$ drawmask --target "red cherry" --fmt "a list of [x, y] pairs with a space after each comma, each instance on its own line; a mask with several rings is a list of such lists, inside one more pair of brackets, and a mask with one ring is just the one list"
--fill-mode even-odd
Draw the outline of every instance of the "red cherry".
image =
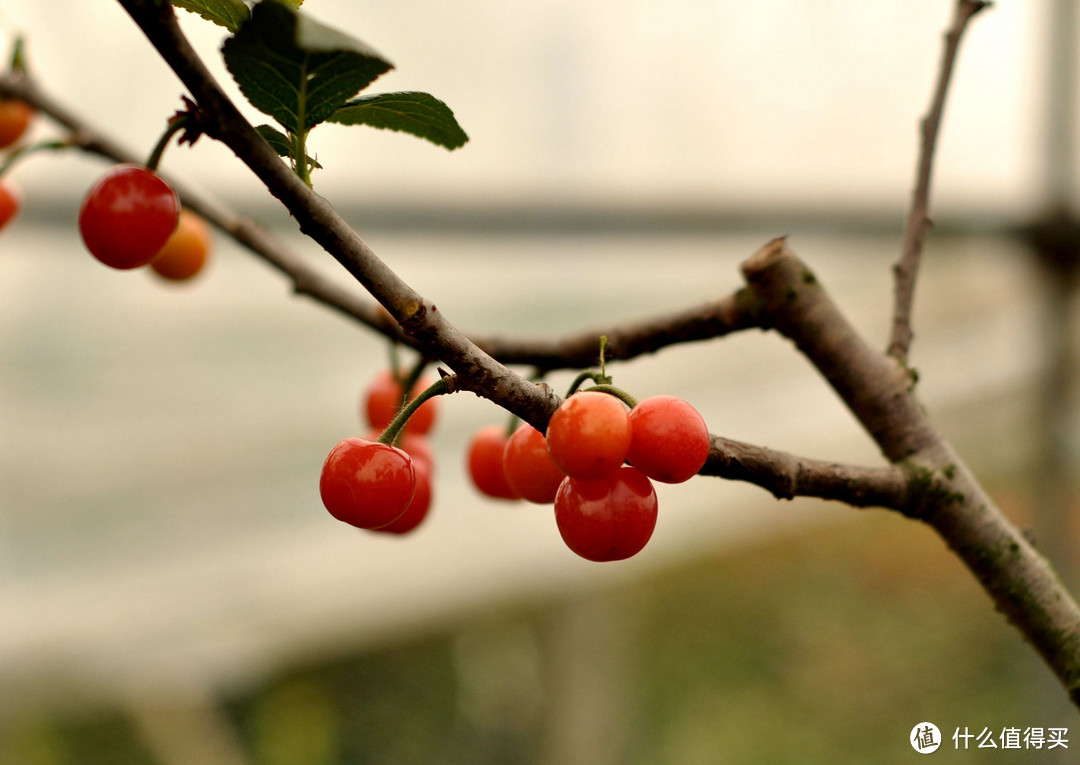
[[[402, 407], [402, 385], [394, 376], [391, 370], [382, 370], [375, 377], [364, 395], [363, 411], [370, 426], [381, 431], [390, 423]], [[432, 398], [425, 402], [410, 418], [406, 426], [406, 431], [418, 435], [426, 434], [432, 429], [437, 415], [436, 399]], [[421, 380], [416, 384], [411, 392], [410, 400], [430, 385], [430, 380]]]
[[698, 411], [684, 400], [668, 395], [660, 395], [641, 400], [630, 412], [629, 416], [632, 427], [632, 442], [627, 457], [628, 461], [652, 479], [668, 483], [679, 483], [687, 480], [699, 472], [707, 459], [710, 447], [710, 437], [706, 424]]
[[626, 407], [620, 400], [609, 394], [596, 391], [583, 391], [566, 398], [549, 420], [546, 435], [549, 453], [555, 464], [568, 476], [583, 479], [595, 479], [613, 472], [624, 462], [632, 439], [632, 432]]
[[523, 424], [515, 431], [507, 442], [503, 454], [503, 468], [506, 479], [512, 489], [529, 502], [541, 504], [551, 504], [565, 475], [555, 464], [549, 455], [545, 436], [529, 424]]
[[657, 519], [657, 498], [651, 482], [643, 473], [630, 466], [622, 466], [612, 473], [597, 480], [564, 479], [554, 501], [556, 523], [563, 540], [572, 551], [589, 560], [600, 562], [626, 559], [640, 551], [651, 538]]
[[92, 255], [107, 266], [125, 270], [145, 266], [156, 258], [178, 225], [180, 206], [177, 195], [159, 176], [144, 167], [123, 164], [112, 167], [88, 191], [79, 213], [79, 228], [85, 245]]
[[520, 498], [518, 494], [507, 481], [503, 465], [503, 454], [507, 441], [506, 428], [498, 425], [490, 425], [481, 428], [472, 436], [467, 451], [467, 465], [469, 474], [476, 488], [484, 495], [498, 499], [515, 500]]
[[323, 466], [320, 481], [320, 494], [325, 507], [336, 519], [361, 528], [373, 529], [388, 525], [403, 515], [413, 498], [416, 486], [416, 477], [411, 457], [399, 448], [358, 438], [347, 438], [337, 444], [328, 455]]
[[21, 195], [16, 187], [6, 182], [0, 182], [0, 228], [6, 226], [18, 213], [21, 208], [22, 200]]
[[432, 497], [432, 484], [430, 468], [420, 462], [414, 461], [416, 484], [415, 493], [406, 511], [398, 518], [389, 524], [370, 531], [382, 533], [403, 534], [413, 531], [426, 519], [431, 505]]

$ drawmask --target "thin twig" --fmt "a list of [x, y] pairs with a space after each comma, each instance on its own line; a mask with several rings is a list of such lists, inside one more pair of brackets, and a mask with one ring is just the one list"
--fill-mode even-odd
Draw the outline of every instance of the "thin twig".
[[991, 4], [981, 0], [958, 0], [951, 25], [944, 37], [944, 48], [936, 85], [928, 112], [921, 122], [921, 144], [912, 204], [906, 222], [901, 258], [894, 267], [895, 297], [891, 338], [888, 347], [889, 354], [906, 363], [913, 335], [912, 324], [912, 310], [916, 280], [926, 235], [930, 227], [929, 206], [933, 161], [948, 90], [961, 40], [968, 23], [974, 15]]

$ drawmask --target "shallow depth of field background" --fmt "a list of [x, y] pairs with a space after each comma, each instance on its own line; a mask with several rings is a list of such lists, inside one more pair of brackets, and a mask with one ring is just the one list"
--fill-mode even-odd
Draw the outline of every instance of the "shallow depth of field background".
[[[108, 272], [81, 249], [74, 221], [79, 199], [102, 165], [84, 156], [46, 156], [15, 169], [27, 208], [0, 236], [0, 763], [592, 763], [907, 762], [911, 727], [928, 719], [945, 731], [1070, 726], [1076, 715], [1043, 667], [934, 535], [894, 514], [805, 501], [778, 502], [754, 487], [707, 479], [661, 489], [660, 520], [652, 543], [634, 560], [600, 566], [578, 559], [561, 544], [549, 508], [482, 500], [465, 480], [462, 455], [471, 432], [505, 414], [467, 393], [441, 401], [435, 507], [424, 527], [400, 540], [359, 532], [330, 519], [317, 497], [318, 468], [334, 442], [365, 430], [356, 411], [362, 386], [387, 362], [387, 343], [300, 297], [256, 259], [219, 235], [212, 268], [196, 283], [176, 289], [141, 274]], [[317, 189], [343, 211], [382, 257], [467, 333], [551, 336], [701, 304], [739, 288], [739, 264], [772, 236], [784, 234], [859, 329], [882, 348], [918, 137], [952, 3], [768, 2], [427, 3], [308, 0], [304, 10], [365, 40], [397, 64], [371, 90], [427, 89], [452, 107], [473, 141], [453, 154], [403, 135], [327, 125], [313, 132]], [[1046, 364], [1043, 285], [1025, 244], [1006, 232], [1040, 211], [1046, 196], [1044, 39], [1050, 2], [1002, 3], [973, 21], [955, 78], [936, 170], [935, 219], [916, 303], [915, 364], [925, 405], [1014, 521], [1032, 526], [1038, 391]], [[754, 332], [666, 351], [612, 368], [617, 382], [640, 396], [666, 391], [689, 399], [719, 434], [815, 457], [878, 464], [880, 455], [810, 366], [777, 336]], [[148, 152], [182, 91], [115, 2], [0, 0], [0, 29], [27, 34], [31, 65], [48, 91], [136, 150]], [[341, 270], [306, 240], [224, 149], [206, 142], [167, 153], [164, 168], [264, 223], [331, 275]], [[1056, 762], [1063, 752], [956, 752], [950, 739], [936, 755], [960, 762]], [[184, 13], [184, 25], [224, 83], [217, 28]], [[1061, 416], [1076, 458], [1076, 405]]]

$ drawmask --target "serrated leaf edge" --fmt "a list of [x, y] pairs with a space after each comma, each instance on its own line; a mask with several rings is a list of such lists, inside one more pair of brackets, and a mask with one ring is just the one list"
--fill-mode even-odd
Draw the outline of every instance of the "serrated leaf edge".
[[[343, 124], [354, 124], [407, 133], [423, 139], [452, 151], [468, 142], [469, 137], [461, 127], [449, 106], [444, 102], [428, 93], [416, 91], [399, 91], [358, 97], [349, 100], [325, 121]], [[415, 95], [418, 99], [412, 102], [405, 98], [397, 98], [397, 102], [412, 103], [422, 107], [438, 117], [437, 125], [447, 125], [448, 129], [439, 129], [438, 133], [454, 135], [451, 140], [443, 141], [407, 128], [401, 125], [379, 125], [364, 121], [347, 123], [335, 118], [338, 113], [347, 109], [358, 107], [400, 114], [407, 120], [418, 122], [423, 121], [414, 114], [393, 109], [385, 100], [388, 97], [402, 97]], [[437, 121], [433, 121], [427, 125], [435, 125]], [[427, 103], [429, 99], [435, 104]]]

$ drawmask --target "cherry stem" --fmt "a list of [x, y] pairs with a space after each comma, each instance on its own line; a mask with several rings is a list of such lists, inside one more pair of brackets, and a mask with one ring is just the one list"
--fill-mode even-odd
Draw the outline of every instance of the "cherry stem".
[[610, 385], [612, 381], [610, 377], [604, 374], [595, 370], [584, 370], [577, 375], [572, 382], [566, 395], [567, 398], [575, 393], [587, 380], [591, 380], [599, 385]]
[[422, 404], [435, 396], [451, 393], [456, 390], [454, 375], [441, 377], [421, 392], [400, 410], [378, 438], [378, 442], [391, 445], [395, 442], [410, 418], [419, 408]]
[[181, 114], [178, 116], [168, 121], [166, 129], [154, 147], [145, 165], [148, 170], [156, 172], [161, 161], [164, 152], [174, 135], [185, 129], [190, 119], [187, 114]]
[[612, 378], [606, 374], [605, 354], [607, 342], [607, 335], [601, 335], [599, 339], [599, 371], [593, 370], [584, 370], [575, 377], [571, 384], [566, 397], [572, 396], [586, 380], [591, 380], [600, 385], [610, 385], [612, 382]]
[[49, 140], [38, 142], [17, 148], [11, 151], [0, 166], [0, 177], [9, 172], [15, 164], [34, 153], [47, 150], [52, 151], [68, 149], [76, 146], [73, 142], [66, 140]]
[[593, 380], [595, 383], [597, 374], [594, 370], [584, 370], [575, 377], [567, 391], [566, 398], [568, 398], [574, 394], [586, 380]]
[[391, 372], [401, 388], [401, 395], [400, 406], [403, 407], [408, 403], [411, 392], [415, 387], [428, 363], [427, 358], [421, 357], [410, 370], [407, 376], [400, 375], [400, 363], [396, 362]]
[[599, 384], [587, 389], [587, 391], [592, 391], [604, 393], [611, 395], [619, 399], [632, 409], [637, 405], [638, 401], [634, 396], [622, 389], [610, 384]]

